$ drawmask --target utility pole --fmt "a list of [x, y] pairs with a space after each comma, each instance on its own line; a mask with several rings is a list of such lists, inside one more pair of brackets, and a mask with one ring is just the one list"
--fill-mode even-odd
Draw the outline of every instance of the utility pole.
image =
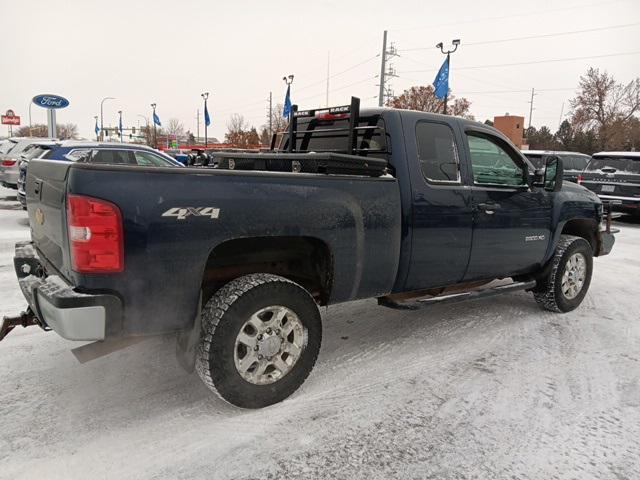
[[560, 116], [559, 118], [559, 122], [558, 129], [559, 129], [561, 124], [562, 124], [563, 115], [564, 111], [564, 100], [562, 103]]
[[269, 110], [268, 114], [269, 124], [269, 136], [270, 140], [273, 135], [273, 130], [272, 103], [272, 93], [270, 90], [269, 95]]
[[330, 70], [330, 52], [329, 50], [327, 57], [327, 67], [326, 88], [326, 107], [329, 107], [329, 90]]
[[383, 106], [385, 83], [386, 62], [387, 40], [387, 30], [385, 30], [383, 34], [383, 44], [381, 58], [380, 86], [379, 93], [378, 106], [381, 107]]
[[534, 109], [534, 102], [535, 90], [536, 89], [532, 88], [531, 96], [531, 100], [527, 103], [530, 103], [530, 108], [529, 119], [528, 128], [530, 129], [532, 125], [532, 113]]
[[387, 100], [393, 96], [393, 91], [387, 87], [387, 84], [392, 77], [397, 77], [396, 71], [389, 62], [390, 59], [398, 55], [395, 45], [391, 41], [391, 45], [387, 49], [387, 31], [384, 31], [383, 40], [383, 47], [381, 64], [380, 83], [378, 103], [381, 108], [385, 103], [385, 99]]

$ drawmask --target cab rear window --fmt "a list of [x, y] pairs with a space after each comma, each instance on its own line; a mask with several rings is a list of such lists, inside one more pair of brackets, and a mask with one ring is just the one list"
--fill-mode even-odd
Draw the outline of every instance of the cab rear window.
[[593, 158], [587, 166], [586, 171], [595, 172], [625, 174], [636, 175], [640, 174], [640, 159], [636, 159], [620, 157], [599, 157], [597, 158]]

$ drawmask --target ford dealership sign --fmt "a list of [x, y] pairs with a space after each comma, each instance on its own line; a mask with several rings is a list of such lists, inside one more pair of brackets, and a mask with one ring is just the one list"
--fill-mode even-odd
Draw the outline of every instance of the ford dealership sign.
[[65, 98], [57, 95], [46, 94], [42, 94], [36, 96], [32, 98], [33, 103], [41, 107], [51, 109], [58, 109], [67, 107], [69, 105], [69, 101]]

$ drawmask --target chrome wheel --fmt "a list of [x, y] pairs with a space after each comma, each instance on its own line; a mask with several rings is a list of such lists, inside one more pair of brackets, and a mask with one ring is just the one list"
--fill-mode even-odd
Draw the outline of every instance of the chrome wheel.
[[581, 253], [575, 253], [570, 256], [565, 266], [565, 269], [562, 278], [561, 287], [564, 297], [570, 300], [574, 299], [581, 291], [585, 281], [587, 270], [587, 265], [585, 256]]
[[237, 371], [247, 382], [258, 385], [263, 385], [276, 382], [289, 373], [300, 357], [307, 344], [308, 332], [296, 314], [289, 308], [282, 306], [269, 306], [254, 313], [244, 324], [236, 337], [234, 353], [234, 360]]

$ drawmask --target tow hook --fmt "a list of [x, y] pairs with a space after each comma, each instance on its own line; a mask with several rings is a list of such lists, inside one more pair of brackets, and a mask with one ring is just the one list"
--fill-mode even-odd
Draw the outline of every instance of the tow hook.
[[0, 342], [17, 326], [26, 327], [39, 324], [32, 310], [29, 307], [26, 312], [21, 312], [19, 316], [11, 317], [4, 316], [0, 328]]

